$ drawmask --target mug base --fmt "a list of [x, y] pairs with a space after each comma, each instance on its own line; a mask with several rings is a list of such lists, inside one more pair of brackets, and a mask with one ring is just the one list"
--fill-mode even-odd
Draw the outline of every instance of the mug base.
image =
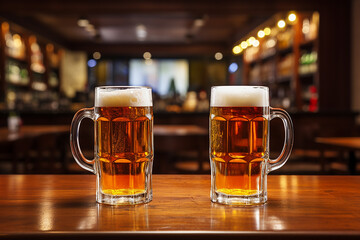
[[152, 201], [152, 191], [148, 192], [147, 192], [134, 195], [113, 195], [105, 194], [101, 192], [98, 192], [97, 195], [96, 200], [98, 203], [112, 205], [132, 205], [148, 203], [148, 202]]
[[222, 193], [217, 192], [213, 192], [211, 196], [211, 201], [215, 203], [218, 203], [226, 205], [238, 205], [245, 206], [262, 205], [266, 203], [267, 201], [267, 195], [265, 194], [243, 195], [230, 195]]

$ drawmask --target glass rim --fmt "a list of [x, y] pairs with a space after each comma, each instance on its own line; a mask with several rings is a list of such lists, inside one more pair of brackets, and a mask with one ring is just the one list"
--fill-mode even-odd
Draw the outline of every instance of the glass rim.
[[152, 89], [151, 87], [147, 86], [98, 86], [94, 88], [96, 89], [94, 90], [103, 89]]
[[269, 87], [265, 86], [257, 85], [221, 85], [217, 86], [212, 86], [211, 89], [220, 88], [258, 88], [266, 90], [269, 90]]

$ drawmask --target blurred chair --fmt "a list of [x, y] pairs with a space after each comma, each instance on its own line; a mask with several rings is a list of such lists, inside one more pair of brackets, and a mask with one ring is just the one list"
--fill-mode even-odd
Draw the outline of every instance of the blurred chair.
[[192, 125], [154, 125], [154, 149], [155, 153], [154, 168], [154, 173], [203, 173], [209, 171], [203, 167], [205, 161], [208, 162], [208, 131], [207, 129]]
[[31, 137], [23, 137], [16, 140], [12, 143], [12, 156], [10, 160], [12, 161], [12, 173], [20, 173], [19, 168], [19, 163], [23, 163], [23, 173], [29, 173], [30, 170], [29, 165], [31, 164], [32, 158], [32, 154], [31, 154], [33, 147], [34, 143], [33, 140], [35, 140]]
[[[35, 143], [36, 156], [33, 162], [33, 166], [32, 173], [63, 173], [67, 172], [67, 166], [63, 151], [64, 151], [63, 140], [63, 135], [56, 133], [47, 133], [39, 135], [35, 139], [34, 145]], [[61, 165], [59, 168], [59, 164]]]

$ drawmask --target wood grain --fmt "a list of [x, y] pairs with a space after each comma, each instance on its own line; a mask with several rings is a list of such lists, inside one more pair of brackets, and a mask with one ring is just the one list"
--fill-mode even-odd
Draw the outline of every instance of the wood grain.
[[28, 237], [44, 239], [48, 238], [57, 239], [72, 237], [90, 239], [97, 238], [110, 239], [123, 237], [133, 239], [138, 237], [164, 239], [172, 238], [180, 239], [185, 237], [203, 239], [215, 238], [228, 239], [239, 237], [268, 239], [272, 238], [285, 239], [292, 238], [297, 239], [313, 237], [330, 239], [338, 237], [355, 239], [360, 237], [360, 176], [268, 176], [268, 203], [263, 206], [249, 207], [233, 207], [211, 203], [209, 198], [210, 186], [210, 175], [153, 175], [153, 201], [149, 204], [134, 206], [116, 206], [100, 205], [95, 202], [95, 175], [0, 175], [0, 239], [14, 239]]

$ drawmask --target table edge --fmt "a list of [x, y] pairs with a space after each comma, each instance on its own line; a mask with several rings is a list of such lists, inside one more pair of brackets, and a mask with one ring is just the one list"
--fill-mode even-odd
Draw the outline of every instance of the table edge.
[[170, 237], [173, 239], [180, 239], [186, 237], [196, 237], [196, 239], [207, 239], [217, 237], [222, 237], [222, 239], [232, 239], [235, 237], [248, 237], [251, 239], [255, 238], [264, 239], [273, 239], [275, 236], [278, 239], [287, 239], [290, 237], [296, 239], [306, 237], [317, 237], [330, 238], [331, 239], [341, 237], [341, 239], [359, 239], [360, 235], [360, 230], [338, 231], [260, 231], [262, 230], [254, 231], [189, 231], [183, 230], [185, 231], [98, 231], [59, 231], [37, 232], [11, 233], [0, 233], [0, 239], [23, 239], [24, 237], [45, 239], [49, 238], [54, 239], [61, 239], [71, 237], [80, 237], [84, 239], [97, 239], [101, 236], [104, 239], [118, 237], [126, 237], [126, 239], [138, 238], [153, 239], [167, 239]]

